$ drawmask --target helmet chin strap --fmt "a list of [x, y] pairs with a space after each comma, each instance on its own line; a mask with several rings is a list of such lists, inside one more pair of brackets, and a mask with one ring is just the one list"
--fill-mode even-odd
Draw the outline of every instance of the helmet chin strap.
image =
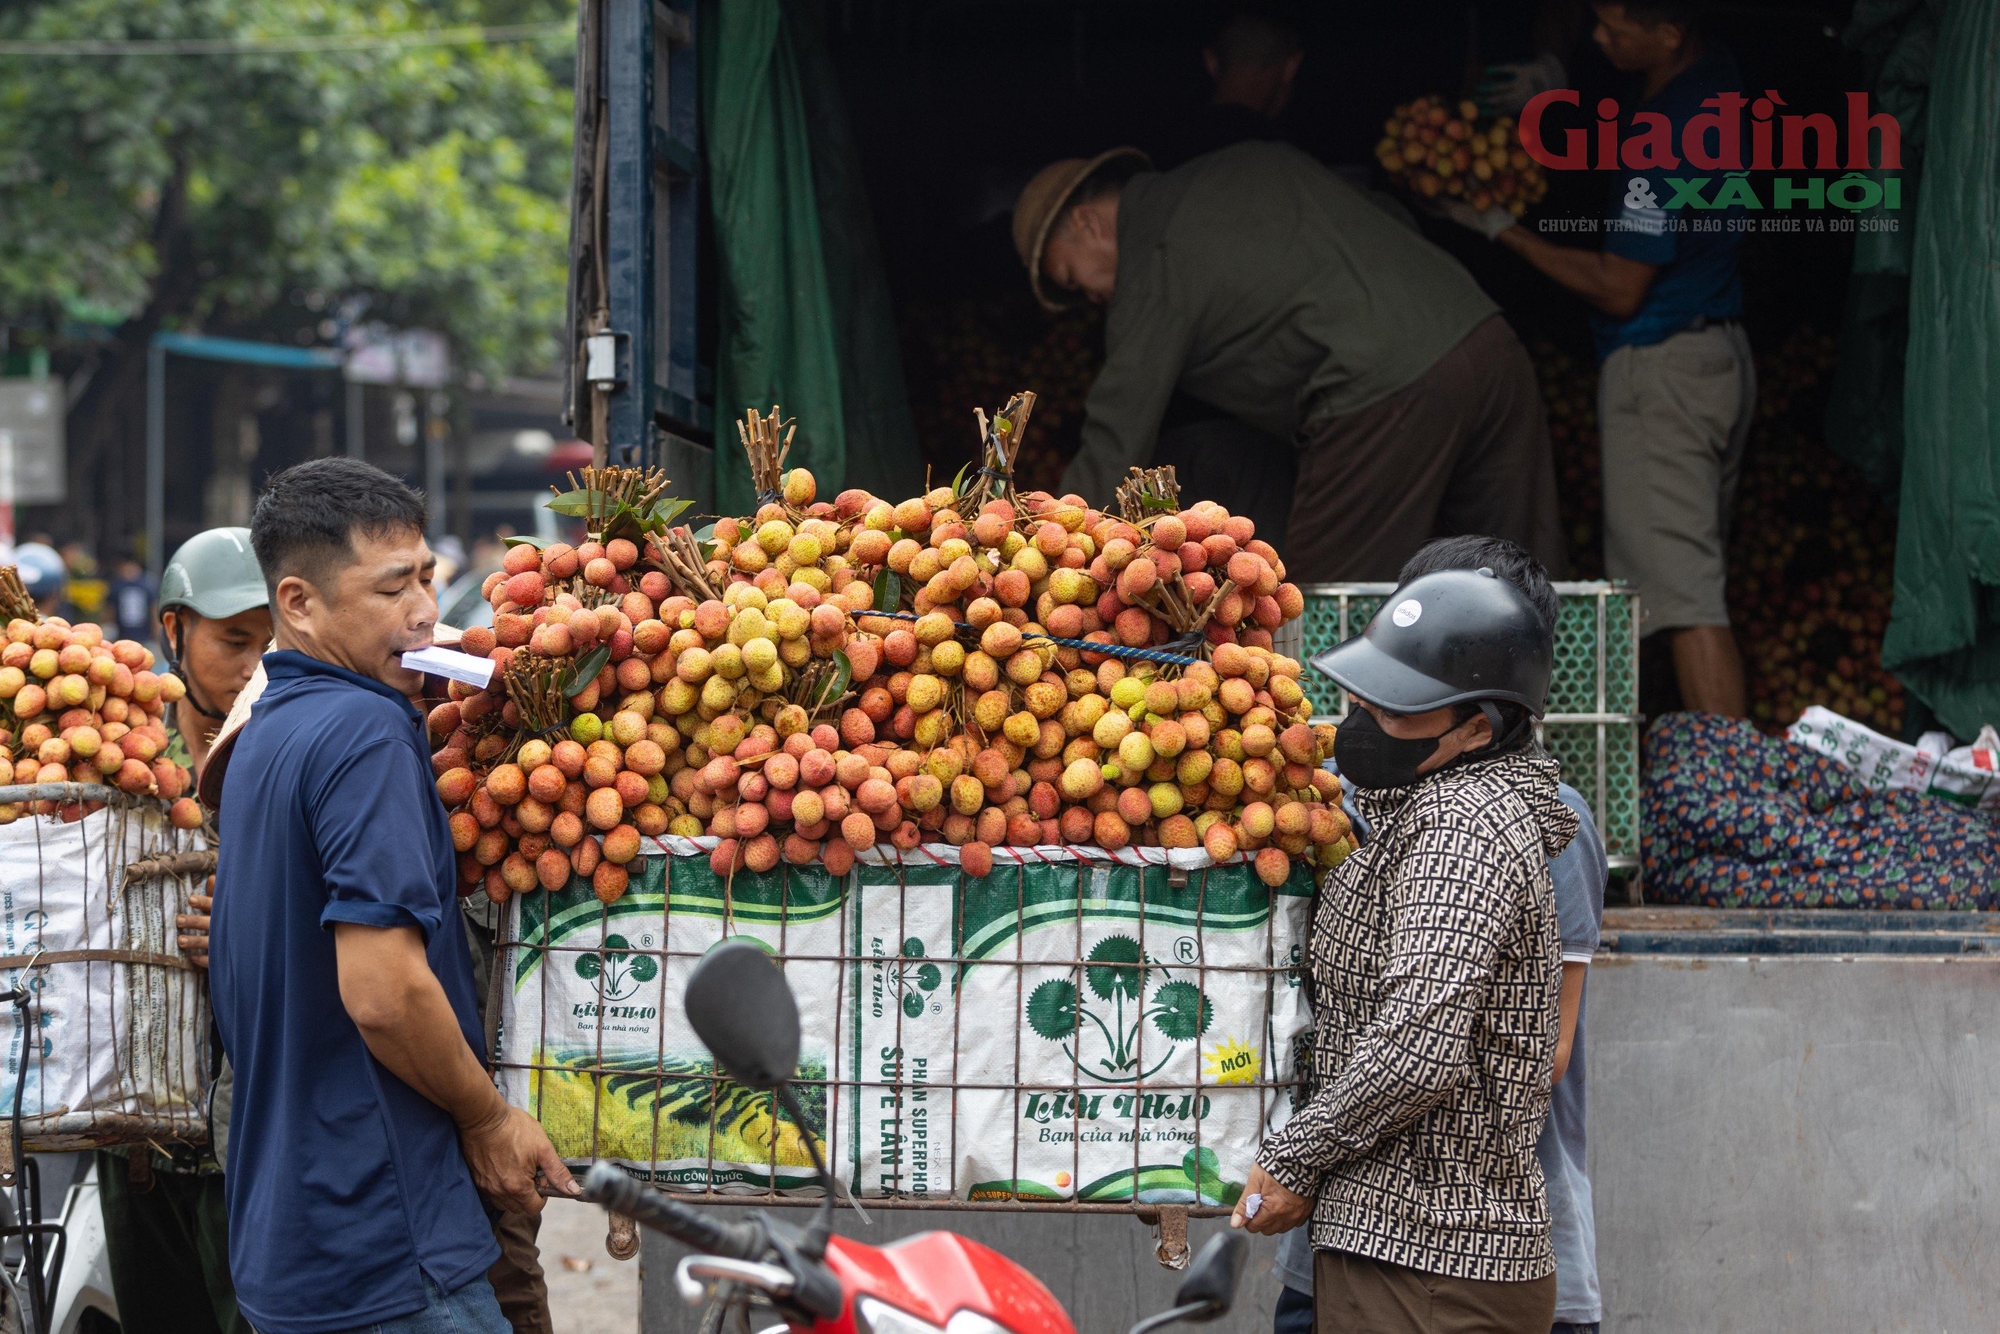
[[1512, 747], [1519, 739], [1520, 730], [1533, 728], [1533, 716], [1524, 713], [1519, 723], [1513, 728], [1505, 728], [1502, 716], [1496, 705], [1491, 700], [1483, 700], [1479, 702], [1479, 710], [1486, 717], [1494, 737], [1488, 748], [1498, 754]]
[[226, 720], [227, 714], [210, 709], [200, 698], [196, 691], [190, 674], [182, 671], [181, 666], [184, 647], [184, 630], [180, 624], [181, 618], [176, 616], [176, 634], [163, 637], [168, 653], [169, 668], [182, 679], [185, 690], [183, 701], [193, 707], [197, 713], [218, 723]]

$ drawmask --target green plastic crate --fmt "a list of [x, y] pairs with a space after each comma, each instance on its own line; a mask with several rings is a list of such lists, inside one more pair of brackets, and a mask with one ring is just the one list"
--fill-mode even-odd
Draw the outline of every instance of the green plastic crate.
[[[1638, 702], [1639, 601], [1635, 590], [1618, 582], [1556, 583], [1562, 602], [1548, 712], [1543, 727], [1544, 745], [1561, 762], [1563, 779], [1581, 792], [1592, 807], [1612, 868], [1636, 870], [1639, 861]], [[1395, 587], [1389, 584], [1314, 584], [1304, 589], [1306, 603], [1294, 644], [1282, 646], [1307, 659], [1361, 631]], [[1347, 713], [1346, 695], [1323, 676], [1312, 672], [1309, 694], [1326, 709], [1323, 720], [1337, 722]]]

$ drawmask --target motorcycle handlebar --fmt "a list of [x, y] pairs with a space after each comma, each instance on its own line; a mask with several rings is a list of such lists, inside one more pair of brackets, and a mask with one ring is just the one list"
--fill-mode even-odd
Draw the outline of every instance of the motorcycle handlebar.
[[681, 1204], [646, 1187], [621, 1170], [603, 1162], [591, 1166], [583, 1181], [584, 1198], [675, 1238], [694, 1249], [712, 1255], [749, 1261], [765, 1260], [768, 1247], [762, 1229], [753, 1223], [723, 1223], [703, 1212]]

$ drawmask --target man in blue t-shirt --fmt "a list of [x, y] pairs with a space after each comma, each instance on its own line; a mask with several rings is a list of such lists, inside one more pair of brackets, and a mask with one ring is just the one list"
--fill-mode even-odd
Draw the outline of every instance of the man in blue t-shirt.
[[[1734, 60], [1703, 42], [1697, 0], [1610, 0], [1595, 4], [1595, 40], [1613, 65], [1643, 81], [1639, 106], [1672, 166], [1629, 167], [1613, 174], [1604, 247], [1592, 251], [1551, 243], [1500, 210], [1481, 214], [1455, 201], [1449, 216], [1484, 233], [1590, 304], [1600, 366], [1599, 403], [1606, 573], [1635, 583], [1642, 596], [1647, 634], [1667, 632], [1684, 707], [1739, 717], [1748, 715], [1744, 671], [1724, 600], [1727, 519], [1755, 404], [1755, 367], [1742, 324], [1743, 298], [1737, 262], [1744, 208], [1666, 209], [1676, 192], [1666, 178], [1710, 177], [1700, 196], [1715, 201], [1728, 177], [1684, 162], [1684, 128], [1698, 115], [1707, 152], [1722, 151], [1719, 95], [1742, 92]], [[1634, 126], [1627, 126], [1625, 152], [1633, 152]]]
[[572, 1195], [576, 1187], [535, 1120], [502, 1101], [485, 1066], [446, 817], [433, 786], [422, 718], [408, 701], [421, 679], [401, 666], [401, 653], [430, 644], [436, 611], [422, 497], [388, 474], [356, 460], [327, 457], [272, 477], [253, 514], [252, 542], [269, 591], [278, 648], [263, 658], [268, 685], [235, 742], [219, 805], [224, 838], [211, 935], [211, 992], [218, 1027], [236, 1073], [226, 1176], [231, 1270], [241, 1310], [263, 1334], [333, 1334], [357, 1328], [502, 1334], [508, 1329], [484, 1273], [499, 1256], [486, 1206], [539, 1213], [538, 1174]]

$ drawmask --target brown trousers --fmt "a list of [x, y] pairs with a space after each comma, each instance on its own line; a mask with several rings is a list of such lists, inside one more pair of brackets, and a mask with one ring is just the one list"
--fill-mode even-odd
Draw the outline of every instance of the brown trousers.
[[1446, 1277], [1339, 1251], [1314, 1252], [1314, 1334], [1547, 1334], [1553, 1325], [1557, 1283], [1555, 1274], [1524, 1282], [1495, 1282]]
[[501, 1214], [494, 1223], [494, 1232], [503, 1254], [486, 1273], [502, 1311], [514, 1334], [553, 1334], [545, 1277], [539, 1261], [537, 1241], [540, 1223], [539, 1216], [509, 1212]]
[[1525, 548], [1558, 580], [1568, 575], [1567, 549], [1558, 510], [1545, 406], [1532, 365], [1504, 317], [1486, 319], [1411, 385], [1357, 412], [1308, 425], [1300, 432], [1297, 490], [1281, 553], [1292, 583], [1394, 581], [1403, 563], [1433, 537], [1472, 534], [1506, 538]]

